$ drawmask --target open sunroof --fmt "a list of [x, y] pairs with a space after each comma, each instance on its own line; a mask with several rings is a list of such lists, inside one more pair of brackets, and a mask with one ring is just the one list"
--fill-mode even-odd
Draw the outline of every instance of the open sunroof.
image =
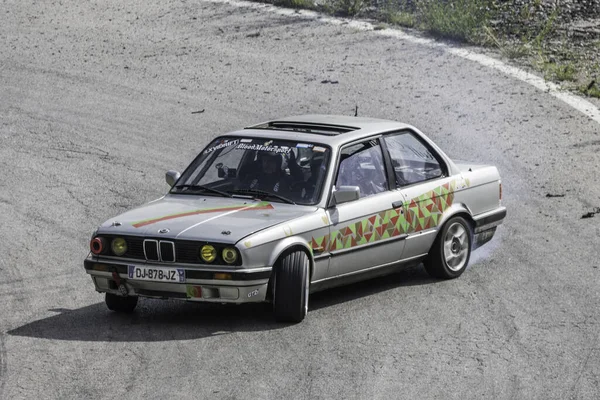
[[315, 134], [332, 136], [356, 130], [360, 128], [355, 127], [340, 125], [299, 122], [287, 121], [273, 121], [259, 125], [248, 127], [245, 129], [268, 129], [282, 131], [287, 131], [308, 133]]

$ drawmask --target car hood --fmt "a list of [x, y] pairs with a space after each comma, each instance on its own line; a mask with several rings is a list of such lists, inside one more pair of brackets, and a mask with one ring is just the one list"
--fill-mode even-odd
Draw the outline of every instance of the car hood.
[[215, 241], [223, 243], [234, 243], [251, 234], [269, 227], [316, 211], [318, 207], [276, 203], [247, 199], [215, 197], [204, 197], [185, 195], [168, 195], [162, 198], [122, 214], [103, 223], [98, 229], [98, 233], [107, 234], [116, 234], [189, 240]]

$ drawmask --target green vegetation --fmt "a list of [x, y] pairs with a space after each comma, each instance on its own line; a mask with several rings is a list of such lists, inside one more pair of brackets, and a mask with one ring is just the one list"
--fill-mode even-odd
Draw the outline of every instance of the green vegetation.
[[567, 81], [576, 81], [576, 69], [573, 63], [569, 62], [564, 64], [558, 64], [554, 62], [544, 62], [540, 68], [544, 73], [544, 77], [546, 80]]
[[586, 91], [583, 93], [591, 97], [600, 98], [600, 89], [597, 85]]
[[407, 6], [406, 3], [399, 0], [388, 0], [380, 9], [376, 16], [376, 18], [389, 24], [411, 28], [415, 26], [416, 22], [415, 14], [406, 10]]
[[334, 14], [338, 15], [347, 16], [351, 16], [351, 17], [359, 15], [363, 11], [367, 5], [367, 0], [329, 0]]
[[415, 19], [414, 15], [407, 12], [401, 11], [397, 11], [387, 10], [380, 14], [382, 20], [390, 24], [400, 26], [407, 27], [411, 28], [415, 26]]
[[600, 86], [596, 80], [592, 80], [588, 85], [580, 87], [579, 91], [591, 97], [600, 98]]
[[[374, 24], [374, 30], [386, 29], [389, 25], [418, 29], [438, 38], [455, 40], [470, 44], [480, 45], [497, 49], [503, 57], [534, 68], [547, 79], [563, 84], [566, 89], [574, 89], [587, 96], [600, 97], [600, 87], [595, 79], [600, 80], [600, 68], [594, 68], [582, 57], [578, 57], [564, 44], [568, 42], [565, 32], [558, 29], [558, 21], [561, 15], [560, 2], [550, 2], [542, 0], [533, 0], [524, 2], [512, 0], [262, 0], [286, 7], [311, 9], [338, 16], [375, 18], [379, 23]], [[591, 49], [600, 49], [600, 40], [589, 43]]]
[[489, 9], [491, 2], [488, 0], [458, 0], [450, 1], [428, 0], [416, 1], [417, 6], [416, 11], [420, 25], [423, 29], [437, 36], [458, 40], [477, 43], [481, 41], [484, 28], [489, 25], [491, 15]]
[[273, 4], [277, 6], [298, 9], [306, 9], [313, 10], [317, 9], [315, 2], [312, 0], [273, 0]]

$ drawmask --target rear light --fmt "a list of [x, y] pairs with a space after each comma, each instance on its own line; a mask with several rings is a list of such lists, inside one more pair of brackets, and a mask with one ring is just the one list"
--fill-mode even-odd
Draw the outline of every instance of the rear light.
[[502, 200], [502, 185], [500, 181], [499, 186], [499, 200]]
[[98, 255], [102, 253], [105, 249], [106, 248], [104, 239], [99, 237], [95, 237], [97, 238], [93, 238], [90, 242], [90, 249], [93, 254]]

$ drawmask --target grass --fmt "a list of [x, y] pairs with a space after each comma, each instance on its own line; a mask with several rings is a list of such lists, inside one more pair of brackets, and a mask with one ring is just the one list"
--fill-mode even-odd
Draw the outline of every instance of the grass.
[[594, 86], [594, 87], [586, 91], [583, 93], [591, 97], [600, 98], [600, 88], [597, 87], [599, 86]]
[[407, 10], [407, 4], [401, 0], [388, 0], [383, 5], [377, 14], [376, 18], [388, 24], [412, 28], [416, 23], [416, 18], [415, 14]]
[[540, 68], [543, 71], [545, 80], [553, 80], [561, 82], [566, 81], [575, 82], [577, 79], [576, 75], [577, 71], [575, 66], [572, 62], [568, 62], [564, 64], [560, 64], [555, 62], [543, 62]]
[[273, 4], [277, 6], [298, 9], [306, 9], [313, 10], [318, 9], [314, 1], [315, 0], [273, 0]]
[[364, 10], [367, 5], [367, 0], [331, 0], [331, 9], [333, 10], [333, 14], [337, 15], [354, 17], [358, 15]]
[[420, 16], [420, 26], [436, 36], [475, 43], [481, 42], [482, 35], [484, 28], [489, 25], [490, 14], [489, 7], [492, 3], [488, 0], [456, 0], [450, 1], [428, 0], [416, 1], [417, 7], [417, 12]]
[[587, 95], [591, 97], [600, 98], [600, 86], [596, 80], [594, 78], [588, 85], [580, 87], [579, 90], [582, 93]]
[[531, 46], [526, 43], [519, 43], [511, 42], [499, 39], [497, 34], [488, 26], [483, 29], [484, 35], [483, 43], [482, 44], [490, 46], [495, 47], [499, 50], [504, 57], [511, 59], [517, 59], [522, 58], [531, 54]]
[[380, 18], [384, 21], [390, 24], [400, 26], [412, 28], [416, 24], [414, 15], [410, 13], [402, 11], [386, 10], [380, 14]]

